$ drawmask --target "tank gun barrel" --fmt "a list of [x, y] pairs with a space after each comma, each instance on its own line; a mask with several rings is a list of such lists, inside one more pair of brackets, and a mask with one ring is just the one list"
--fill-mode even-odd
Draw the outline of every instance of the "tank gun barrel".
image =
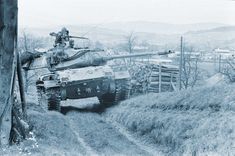
[[[52, 70], [56, 70], [55, 71], [59, 70], [70, 69], [86, 67], [91, 66], [98, 66], [106, 64], [108, 61], [116, 59], [127, 58], [140, 57], [147, 56], [158, 55], [162, 55], [163, 52], [150, 52], [146, 53], [139, 53], [122, 55], [118, 55], [102, 57], [92, 58], [85, 60], [79, 60], [75, 59], [70, 61], [62, 62], [57, 65], [54, 66]], [[170, 52], [165, 52], [165, 54], [168, 54]]]
[[89, 39], [85, 37], [73, 36], [69, 36], [67, 37], [72, 38], [83, 39], [87, 40]]
[[125, 58], [140, 57], [146, 56], [159, 55], [166, 55], [171, 53], [173, 52], [169, 51], [167, 52], [152, 52], [138, 53], [131, 54], [121, 55], [108, 56], [103, 58], [103, 60], [107, 61], [115, 59]]
[[[63, 38], [68, 37], [69, 38], [73, 38], [84, 39], [88, 40], [89, 39], [85, 37], [75, 36], [66, 35], [64, 36], [60, 36]], [[58, 35], [58, 33], [52, 32], [48, 35], [57, 37]]]
[[103, 60], [107, 61], [115, 59], [128, 58], [136, 57], [140, 57], [147, 56], [155, 55], [157, 54], [153, 52], [151, 53], [146, 53], [132, 54], [121, 55], [107, 56], [103, 58]]

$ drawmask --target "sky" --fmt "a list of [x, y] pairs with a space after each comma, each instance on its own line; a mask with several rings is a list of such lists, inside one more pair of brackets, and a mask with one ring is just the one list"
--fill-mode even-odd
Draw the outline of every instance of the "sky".
[[19, 26], [36, 27], [48, 26], [67, 25], [92, 24], [98, 24], [114, 22], [139, 21], [159, 22], [163, 23], [182, 24], [201, 23], [214, 22], [235, 25], [235, 1], [231, 0], [19, 0]]

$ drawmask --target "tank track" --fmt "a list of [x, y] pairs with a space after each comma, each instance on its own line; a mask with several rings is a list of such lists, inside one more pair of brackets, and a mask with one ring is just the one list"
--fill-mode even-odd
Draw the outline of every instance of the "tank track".
[[60, 112], [61, 110], [60, 101], [59, 90], [56, 88], [50, 89], [45, 92], [44, 90], [43, 92], [43, 87], [41, 87], [37, 86], [38, 99], [38, 103], [43, 109], [47, 110], [56, 111]]
[[56, 94], [51, 94], [49, 98], [48, 99], [48, 110], [56, 111], [60, 112], [61, 110], [60, 101], [60, 97]]
[[58, 88], [50, 88], [52, 89], [48, 89], [46, 92], [46, 93], [48, 100], [48, 110], [52, 111], [56, 111], [60, 112], [61, 111], [61, 107], [60, 102], [61, 101], [60, 96], [60, 89]]
[[116, 86], [115, 97], [114, 104], [116, 104], [120, 102], [121, 101], [128, 99], [130, 95], [131, 85], [129, 84], [131, 84], [129, 80], [125, 79], [121, 80], [117, 80], [116, 82]]
[[111, 93], [103, 95], [100, 99], [99, 97], [99, 100], [101, 105], [99, 107], [100, 110], [104, 110], [106, 108], [117, 104], [121, 101], [128, 99], [130, 95], [130, 88], [131, 88], [130, 86], [131, 84], [129, 79], [123, 79], [121, 80], [116, 80], [116, 84], [115, 93], [109, 94]]

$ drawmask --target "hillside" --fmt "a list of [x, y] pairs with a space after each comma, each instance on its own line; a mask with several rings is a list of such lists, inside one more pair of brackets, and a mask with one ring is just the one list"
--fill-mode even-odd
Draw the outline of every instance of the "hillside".
[[219, 33], [228, 32], [234, 32], [235, 30], [235, 26], [225, 26], [221, 27], [218, 27], [210, 29], [206, 29], [197, 31], [190, 31], [185, 34], [198, 34], [202, 33], [217, 32], [221, 32]]
[[234, 148], [235, 126], [235, 103], [234, 101], [235, 85], [227, 85], [223, 86], [208, 87], [199, 89], [178, 92], [157, 94], [150, 94], [134, 98], [121, 103], [121, 104], [112, 109], [110, 109], [106, 112], [106, 116], [110, 118], [114, 122], [126, 127], [126, 129], [134, 133], [145, 142], [151, 143], [158, 147], [160, 147], [162, 151], [168, 155], [233, 155], [235, 152]]
[[174, 24], [155, 22], [138, 21], [135, 21], [131, 22], [116, 22], [100, 25], [100, 27], [105, 28], [120, 30], [127, 32], [133, 31], [136, 32], [143, 32], [159, 34], [180, 34], [185, 33], [189, 31], [196, 31], [204, 29], [212, 29], [218, 27], [226, 26], [225, 24], [217, 23], [203, 23], [183, 24]]
[[192, 44], [198, 47], [217, 48], [223, 48], [234, 49], [235, 47], [235, 41], [234, 43], [235, 37], [235, 26], [228, 26], [226, 27], [219, 27], [211, 29], [197, 31], [193, 31], [185, 33], [185, 38]]
[[[165, 47], [175, 48], [179, 47], [180, 36], [184, 36], [187, 43], [191, 44], [193, 47], [197, 47], [197, 49], [204, 49], [209, 50], [217, 48], [228, 48], [232, 49], [235, 48], [235, 42], [234, 44], [235, 36], [235, 27], [216, 23], [204, 23], [183, 25], [165, 24], [161, 23], [141, 22], [130, 22], [128, 23], [115, 23], [96, 25], [80, 25], [82, 26], [71, 25], [65, 26], [70, 30], [71, 34], [78, 36], [84, 36], [88, 37], [93, 41], [98, 41], [106, 45], [117, 45], [125, 42], [125, 37], [132, 31], [134, 31], [134, 34], [137, 38], [137, 42], [147, 42], [154, 45], [158, 45], [160, 48]], [[56, 32], [60, 30], [62, 26], [55, 26], [57, 27], [37, 28], [25, 28], [24, 30], [30, 33], [34, 34], [38, 36], [47, 36], [51, 32]], [[20, 33], [21, 31], [24, 29], [20, 29]]]

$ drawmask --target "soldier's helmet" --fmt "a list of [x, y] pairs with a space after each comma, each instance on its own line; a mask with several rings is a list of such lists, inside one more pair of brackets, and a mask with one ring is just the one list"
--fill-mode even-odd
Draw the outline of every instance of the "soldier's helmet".
[[61, 31], [63, 33], [61, 34], [68, 35], [69, 35], [69, 32], [64, 26]]

